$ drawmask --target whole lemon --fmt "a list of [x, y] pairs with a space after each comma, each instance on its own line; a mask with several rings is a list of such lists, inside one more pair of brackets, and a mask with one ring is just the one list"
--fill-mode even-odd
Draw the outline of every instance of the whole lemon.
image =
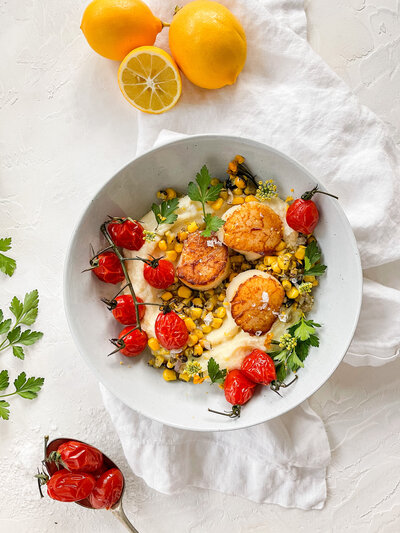
[[225, 6], [210, 0], [195, 0], [179, 10], [173, 18], [169, 32], [169, 45], [173, 56], [176, 62], [188, 79], [197, 86], [209, 89], [216, 89], [228, 85], [234, 84], [245, 63], [247, 46], [245, 33], [239, 21]]
[[163, 28], [162, 22], [153, 15], [149, 7], [140, 0], [93, 0], [85, 9], [82, 19], [81, 28], [90, 46], [99, 54], [109, 59], [121, 61], [127, 54], [135, 48], [146, 45], [153, 45], [158, 34]]

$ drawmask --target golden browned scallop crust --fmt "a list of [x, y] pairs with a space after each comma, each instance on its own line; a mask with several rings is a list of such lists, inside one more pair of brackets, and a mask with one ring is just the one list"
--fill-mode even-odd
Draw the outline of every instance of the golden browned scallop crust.
[[183, 249], [178, 263], [176, 272], [179, 279], [186, 285], [194, 289], [201, 290], [208, 290], [215, 287], [229, 275], [229, 265], [228, 248], [214, 236], [210, 237], [202, 237], [200, 231], [196, 231], [188, 236], [184, 243]]
[[231, 213], [227, 212], [224, 218], [226, 221], [223, 228], [224, 234], [223, 240], [227, 246], [238, 251], [256, 253], [261, 255], [265, 255], [273, 251], [282, 239], [283, 231], [283, 227], [281, 219], [271, 208], [264, 204], [257, 202], [249, 202], [232, 209]]
[[255, 275], [244, 282], [240, 284], [234, 296], [231, 301], [231, 313], [234, 320], [240, 328], [251, 335], [260, 335], [268, 332], [277, 318], [277, 314], [282, 304], [285, 293], [283, 288], [277, 279]]

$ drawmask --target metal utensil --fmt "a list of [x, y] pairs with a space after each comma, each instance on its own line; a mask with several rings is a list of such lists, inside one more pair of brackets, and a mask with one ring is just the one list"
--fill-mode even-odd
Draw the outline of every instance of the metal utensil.
[[[137, 529], [132, 524], [127, 517], [124, 511], [122, 502], [125, 489], [125, 479], [120, 499], [111, 508], [113, 515], [130, 531], [134, 533], [139, 533]], [[57, 438], [48, 443], [48, 439], [45, 438], [45, 458], [47, 458], [50, 453], [57, 450], [60, 445], [68, 441], [74, 440], [83, 444], [88, 444], [80, 440], [69, 438]], [[103, 454], [104, 465], [109, 469], [118, 467], [111, 459], [102, 452]], [[50, 476], [54, 474], [58, 469], [55, 463], [45, 461], [46, 467]], [[86, 499], [75, 502], [78, 505], [90, 509], [94, 509], [87, 498]]]

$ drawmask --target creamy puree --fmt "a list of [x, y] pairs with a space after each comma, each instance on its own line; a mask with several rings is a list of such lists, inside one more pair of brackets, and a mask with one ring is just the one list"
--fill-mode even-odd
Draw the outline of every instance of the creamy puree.
[[[227, 289], [227, 297], [224, 303], [227, 313], [221, 327], [204, 336], [211, 343], [211, 349], [204, 352], [202, 356], [196, 359], [205, 371], [207, 367], [207, 361], [212, 357], [224, 368], [231, 369], [240, 367], [242, 360], [254, 348], [265, 349], [264, 343], [266, 335], [256, 336], [251, 336], [236, 325], [230, 311], [230, 302], [240, 284], [247, 279], [255, 275], [268, 277], [272, 276], [268, 273], [257, 270], [250, 270], [241, 273], [232, 280]], [[185, 196], [179, 200], [179, 208], [175, 211], [178, 216], [177, 220], [172, 224], [160, 224], [156, 231], [155, 215], [151, 211], [140, 219], [144, 230], [156, 232], [156, 240], [151, 242], [146, 241], [142, 248], [137, 252], [124, 250], [124, 256], [147, 258], [150, 254], [159, 257], [163, 253], [158, 249], [157, 244], [167, 230], [177, 233], [182, 229], [186, 229], [187, 224], [194, 221], [201, 227], [203, 223], [203, 214], [200, 202], [191, 201], [189, 197]], [[143, 279], [143, 261], [128, 261], [127, 266], [136, 294], [146, 302], [161, 303], [161, 295], [164, 291], [152, 287]], [[284, 237], [288, 244], [295, 243], [298, 234], [287, 226], [285, 217], [286, 211], [286, 203], [278, 197], [264, 202], [276, 212], [282, 220], [284, 229]], [[288, 314], [277, 319], [270, 331], [275, 339], [279, 339], [287, 327], [299, 319], [299, 311], [292, 312], [289, 307]], [[149, 338], [155, 336], [154, 324], [159, 311], [158, 306], [146, 306], [146, 313], [141, 323]], [[230, 206], [216, 212], [220, 217]], [[207, 205], [205, 211], [215, 213]], [[178, 263], [179, 257], [174, 265]]]

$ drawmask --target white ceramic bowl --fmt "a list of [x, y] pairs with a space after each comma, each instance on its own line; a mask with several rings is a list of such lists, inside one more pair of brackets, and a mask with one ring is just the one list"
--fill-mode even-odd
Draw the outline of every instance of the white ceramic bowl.
[[99, 227], [108, 215], [126, 215], [139, 219], [148, 211], [159, 189], [169, 186], [185, 193], [188, 184], [205, 162], [213, 175], [224, 178], [228, 162], [237, 154], [243, 155], [251, 168], [260, 178], [275, 178], [281, 196], [285, 198], [293, 187], [295, 198], [314, 187], [318, 181], [305, 169], [287, 156], [265, 145], [246, 139], [216, 135], [202, 135], [175, 141], [152, 150], [134, 160], [109, 180], [89, 204], [77, 226], [67, 255], [64, 282], [64, 295], [67, 318], [75, 342], [82, 356], [100, 381], [115, 395], [137, 412], [168, 425], [190, 430], [213, 431], [244, 428], [272, 419], [299, 405], [327, 381], [342, 359], [351, 341], [358, 320], [362, 294], [362, 276], [359, 256], [354, 235], [339, 202], [324, 195], [315, 195], [321, 217], [315, 233], [322, 248], [324, 261], [329, 266], [316, 293], [316, 302], [311, 316], [324, 326], [320, 329], [320, 348], [312, 348], [296, 383], [283, 391], [281, 398], [267, 387], [259, 387], [257, 393], [243, 409], [241, 417], [235, 420], [209, 413], [207, 407], [223, 410], [229, 407], [220, 388], [206, 384], [195, 386], [181, 382], [164, 382], [160, 372], [147, 365], [148, 353], [130, 360], [119, 355], [107, 357], [111, 347], [108, 339], [116, 336], [121, 328], [100, 300], [102, 296], [110, 296], [115, 293], [115, 287], [100, 282], [93, 274], [80, 272], [88, 266], [90, 242], [97, 250], [104, 244], [100, 237]]

